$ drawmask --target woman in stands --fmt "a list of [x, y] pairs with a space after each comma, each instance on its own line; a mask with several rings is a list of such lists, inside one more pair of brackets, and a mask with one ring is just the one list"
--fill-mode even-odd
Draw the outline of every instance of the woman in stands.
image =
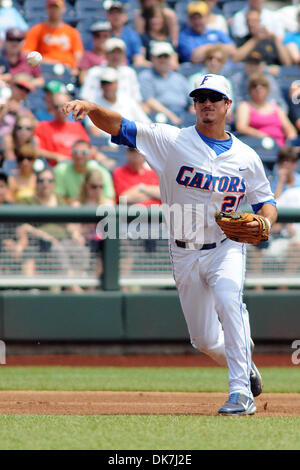
[[[103, 193], [103, 182], [102, 177], [98, 170], [88, 170], [80, 189], [78, 201], [77, 201], [72, 204], [76, 207], [81, 206], [93, 206], [97, 207], [100, 205], [113, 205], [112, 201], [106, 199]], [[103, 268], [102, 258], [103, 244], [103, 237], [101, 232], [97, 229], [97, 225], [93, 224], [88, 224], [80, 224], [73, 225], [73, 230], [77, 230], [77, 239], [82, 239], [82, 244], [89, 247], [92, 254], [91, 261], [95, 262], [94, 270], [98, 277], [102, 274]]]
[[16, 121], [12, 133], [4, 136], [3, 135], [2, 144], [4, 160], [16, 160], [16, 150], [25, 144], [29, 144], [33, 145], [37, 150], [38, 146], [38, 139], [34, 135], [35, 121], [32, 117], [28, 116], [19, 116]]
[[[165, 18], [167, 29], [167, 34], [170, 38], [175, 49], [178, 44], [178, 39], [179, 29], [178, 20], [175, 11], [165, 6], [165, 0], [140, 0], [141, 9], [136, 10], [135, 14], [134, 23], [134, 27], [136, 31], [140, 34], [146, 33], [146, 20], [153, 8], [159, 6], [162, 10]], [[164, 41], [166, 39], [159, 39]]]
[[281, 147], [285, 145], [286, 139], [293, 139], [297, 137], [297, 131], [284, 112], [275, 103], [266, 101], [270, 88], [268, 79], [262, 74], [255, 74], [250, 77], [248, 84], [248, 90], [250, 98], [249, 102], [242, 102], [238, 105], [236, 113], [236, 129], [240, 134], [262, 138], [267, 136], [273, 138], [276, 143]]
[[[145, 32], [141, 36], [142, 43], [145, 50], [145, 56], [148, 61], [150, 61], [151, 54], [150, 53], [151, 48], [154, 42], [169, 42], [172, 46], [172, 42], [168, 32], [167, 22], [164, 10], [161, 6], [155, 5], [147, 11], [147, 13], [145, 16]], [[172, 69], [178, 69], [178, 55], [174, 52], [172, 59]]]
[[9, 178], [9, 188], [11, 200], [14, 202], [19, 202], [21, 199], [34, 196], [36, 185], [36, 175], [34, 169], [34, 162], [37, 157], [37, 151], [34, 145], [30, 143], [25, 143], [16, 149], [16, 156], [18, 167]]

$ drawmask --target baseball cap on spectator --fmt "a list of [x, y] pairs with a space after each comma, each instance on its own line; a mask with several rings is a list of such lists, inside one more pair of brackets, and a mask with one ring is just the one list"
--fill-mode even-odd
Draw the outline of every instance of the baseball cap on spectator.
[[64, 93], [66, 92], [66, 88], [64, 84], [61, 82], [57, 80], [51, 80], [44, 86], [45, 91], [49, 91], [52, 93]]
[[65, 5], [65, 1], [63, 0], [47, 0], [46, 5], [49, 6], [56, 5], [54, 6], [63, 7]]
[[121, 11], [125, 11], [126, 9], [126, 5], [120, 1], [116, 1], [108, 0], [103, 3], [104, 10], [109, 11], [113, 9], [117, 9]]
[[174, 52], [174, 51], [170, 43], [166, 42], [154, 42], [150, 50], [150, 54], [153, 56], [157, 57], [163, 55], [167, 55], [171, 56]]
[[195, 1], [190, 3], [189, 2], [187, 9], [188, 15], [191, 16], [194, 14], [199, 14], [203, 16], [208, 15], [209, 11], [209, 8], [207, 4], [203, 1]]
[[6, 39], [13, 39], [20, 40], [20, 41], [24, 39], [27, 33], [19, 28], [9, 28], [6, 32]]
[[258, 51], [254, 50], [252, 50], [245, 59], [245, 62], [260, 63], [264, 61], [263, 58], [262, 54]]
[[127, 50], [126, 49], [126, 45], [125, 43], [122, 39], [116, 38], [110, 38], [105, 41], [105, 50], [106, 52], [110, 52], [116, 49], [120, 49], [123, 51]]
[[192, 97], [196, 96], [198, 92], [205, 89], [215, 91], [220, 93], [225, 96], [229, 99], [231, 99], [230, 86], [229, 82], [224, 76], [213, 74], [207, 74], [201, 76], [195, 83], [195, 89], [188, 95]]
[[111, 67], [106, 67], [101, 74], [100, 81], [103, 82], [113, 83], [117, 81], [118, 81], [118, 74], [117, 70]]
[[112, 30], [111, 23], [108, 21], [99, 21], [97, 22], [92, 24], [90, 28], [90, 32], [93, 33], [104, 31], [110, 31]]
[[20, 73], [13, 76], [12, 81], [13, 84], [18, 85], [28, 90], [28, 92], [32, 92], [35, 88], [32, 82], [32, 79], [30, 75], [24, 73]]

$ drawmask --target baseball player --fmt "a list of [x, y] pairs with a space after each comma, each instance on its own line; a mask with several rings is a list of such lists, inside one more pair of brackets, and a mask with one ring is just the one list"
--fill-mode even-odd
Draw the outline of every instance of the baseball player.
[[[245, 197], [255, 213], [259, 214], [269, 229], [277, 217], [276, 205], [260, 159], [256, 152], [225, 130], [225, 119], [232, 103], [229, 84], [224, 76], [209, 74], [201, 77], [195, 88], [189, 95], [193, 98], [197, 125], [181, 129], [167, 124], [147, 124], [129, 121], [117, 113], [86, 101], [74, 100], [65, 105], [64, 110], [66, 114], [73, 112], [73, 118], [82, 120], [87, 114], [95, 125], [110, 134], [114, 143], [135, 147], [145, 155], [148, 162], [159, 176], [162, 203], [170, 206], [177, 203], [185, 212], [185, 207], [202, 208], [202, 240], [190, 238], [184, 232], [180, 239], [176, 238], [176, 226], [171, 224], [169, 245], [174, 277], [193, 346], [229, 368], [229, 400], [217, 411], [223, 415], [255, 414], [256, 409], [253, 397], [262, 392], [262, 380], [259, 372], [252, 360], [253, 343], [250, 336], [248, 312], [242, 298], [245, 269], [246, 245], [229, 239], [215, 221], [215, 213], [218, 209], [224, 212], [236, 211]], [[260, 230], [258, 220], [245, 224], [245, 229], [255, 236]]]

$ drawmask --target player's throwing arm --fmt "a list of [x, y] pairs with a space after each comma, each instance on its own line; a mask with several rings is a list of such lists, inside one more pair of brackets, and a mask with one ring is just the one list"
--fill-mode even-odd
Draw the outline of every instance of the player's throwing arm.
[[74, 100], [64, 105], [63, 110], [66, 115], [72, 114], [74, 119], [78, 121], [84, 119], [87, 115], [96, 126], [100, 129], [114, 136], [118, 135], [121, 128], [122, 116], [116, 112], [97, 105], [88, 101], [82, 100]]

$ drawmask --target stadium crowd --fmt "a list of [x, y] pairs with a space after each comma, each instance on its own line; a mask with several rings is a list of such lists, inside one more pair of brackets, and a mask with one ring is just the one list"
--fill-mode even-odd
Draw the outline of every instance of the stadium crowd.
[[[139, 153], [111, 144], [109, 136], [97, 129], [87, 117], [82, 124], [63, 114], [62, 107], [69, 100], [76, 98], [86, 99], [119, 112], [128, 119], [146, 122], [163, 122], [180, 126], [188, 126], [194, 124], [195, 116], [189, 93], [198, 77], [206, 72], [225, 75], [231, 83], [233, 106], [227, 118], [227, 129], [255, 148], [261, 156], [274, 193], [279, 202], [284, 193], [292, 190], [300, 193], [300, 178], [298, 162], [300, 123], [300, 4], [285, 6], [283, 2], [256, 0], [234, 1], [136, 0], [132, 1], [92, 0], [0, 0], [0, 147], [1, 157], [0, 180], [0, 203], [42, 205], [53, 207], [64, 204], [79, 205], [119, 204], [121, 197], [126, 195], [130, 204], [160, 204], [160, 197], [157, 177]], [[51, 251], [67, 272], [79, 269], [70, 253], [72, 244], [80, 246], [82, 264], [88, 263], [90, 253], [101, 252], [101, 241], [92, 226], [42, 224], [38, 227], [25, 224], [16, 229], [9, 239], [1, 232], [1, 252], [22, 262], [23, 274], [32, 275], [37, 271], [40, 253]], [[41, 66], [29, 67], [25, 54], [34, 50], [40, 52], [44, 58]], [[291, 232], [288, 237], [298, 246], [298, 235]], [[38, 245], [26, 255], [33, 240], [38, 240]], [[96, 272], [101, 273], [101, 261]], [[2, 259], [0, 270], [4, 270]]]

